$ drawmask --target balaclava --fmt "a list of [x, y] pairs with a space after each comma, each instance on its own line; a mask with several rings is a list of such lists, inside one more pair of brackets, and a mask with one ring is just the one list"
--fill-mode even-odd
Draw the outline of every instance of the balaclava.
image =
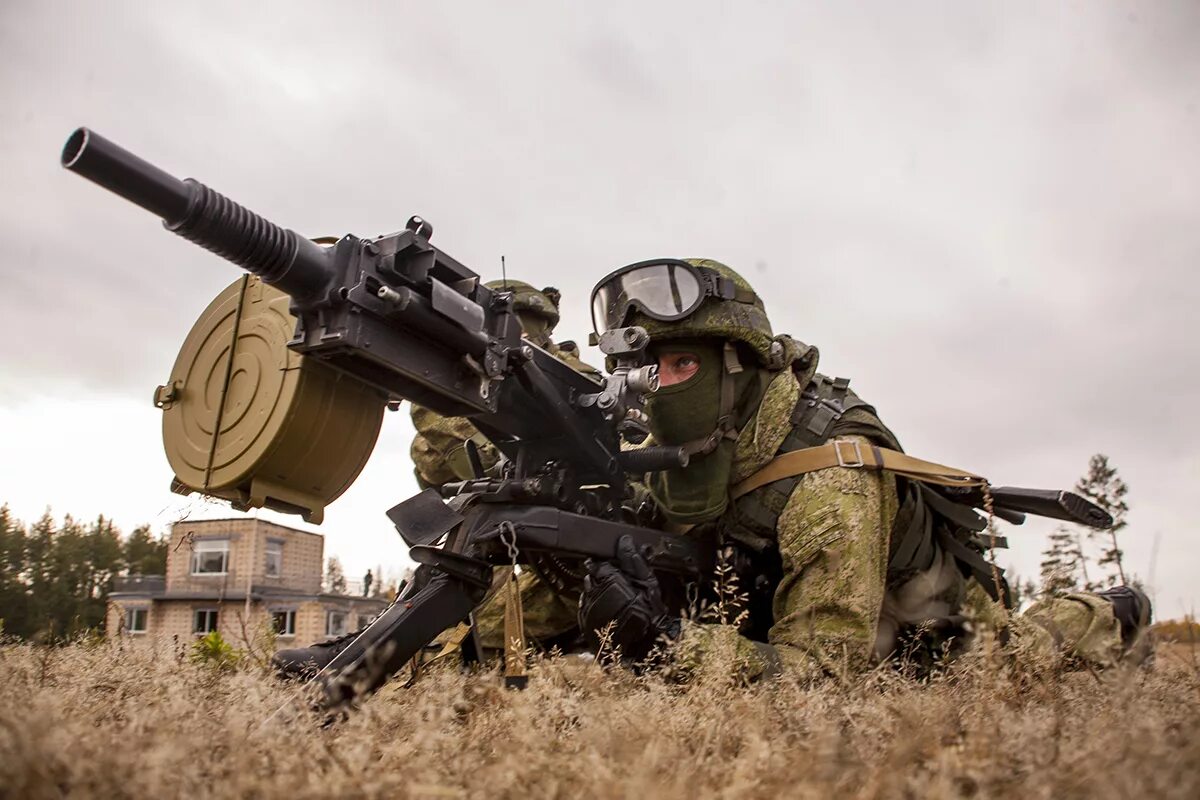
[[650, 474], [649, 487], [670, 521], [680, 524], [692, 524], [711, 520], [721, 515], [728, 505], [728, 487], [738, 432], [754, 413], [772, 374], [753, 363], [743, 364], [733, 343], [717, 339], [670, 340], [656, 346], [655, 354], [692, 353], [701, 363], [695, 375], [680, 383], [661, 388], [648, 398], [646, 409], [655, 443], [685, 447], [691, 456], [689, 466]]

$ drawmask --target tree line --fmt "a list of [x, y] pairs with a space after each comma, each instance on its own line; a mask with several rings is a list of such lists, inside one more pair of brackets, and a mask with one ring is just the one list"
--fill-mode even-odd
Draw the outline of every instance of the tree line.
[[127, 537], [104, 515], [85, 525], [66, 514], [58, 524], [48, 510], [38, 521], [28, 526], [14, 518], [7, 505], [0, 506], [0, 632], [23, 638], [66, 638], [87, 630], [103, 630], [108, 596], [115, 577], [132, 574], [165, 574], [167, 541], [153, 535], [148, 525], [137, 526]]

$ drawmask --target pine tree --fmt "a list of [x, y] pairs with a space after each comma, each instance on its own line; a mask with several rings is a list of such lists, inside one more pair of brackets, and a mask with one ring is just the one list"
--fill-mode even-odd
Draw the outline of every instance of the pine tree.
[[109, 519], [100, 516], [89, 528], [86, 535], [86, 548], [87, 558], [85, 584], [79, 616], [83, 627], [89, 629], [103, 629], [106, 613], [108, 595], [112, 588], [113, 578], [125, 569], [123, 541], [120, 532]]
[[1079, 546], [1079, 540], [1076, 533], [1066, 525], [1060, 525], [1048, 535], [1048, 547], [1043, 553], [1043, 558], [1040, 566], [1041, 592], [1050, 596], [1059, 596], [1080, 587], [1080, 579], [1085, 570], [1084, 555]]
[[1075, 490], [1105, 510], [1113, 517], [1114, 525], [1108, 530], [1089, 529], [1087, 537], [1101, 546], [1102, 552], [1096, 563], [1102, 568], [1116, 566], [1116, 576], [1110, 574], [1103, 576], [1103, 582], [1097, 582], [1097, 588], [1114, 585], [1119, 581], [1122, 585], [1128, 582], [1123, 566], [1123, 551], [1118, 547], [1117, 533], [1127, 525], [1128, 506], [1125, 498], [1128, 488], [1104, 454], [1095, 454], [1090, 459], [1087, 473], [1076, 485]]
[[346, 594], [348, 588], [343, 568], [338, 558], [335, 556], [329, 558], [327, 562], [326, 579], [326, 590], [333, 594]]
[[1087, 592], [1093, 592], [1103, 588], [1100, 583], [1091, 579], [1087, 566], [1087, 559], [1084, 544], [1084, 536], [1079, 526], [1073, 526], [1074, 530], [1075, 543], [1078, 554], [1082, 577], [1082, 589]]
[[1038, 591], [1038, 583], [1031, 579], [1027, 579], [1017, 575], [1012, 575], [1009, 579], [1010, 597], [1013, 609], [1018, 610], [1022, 608], [1026, 603], [1036, 598]]
[[49, 581], [44, 588], [49, 630], [57, 635], [72, 635], [87, 627], [87, 603], [92, 581], [87, 532], [84, 526], [67, 514], [52, 539], [47, 577]]
[[54, 573], [52, 562], [54, 541], [57, 529], [48, 507], [43, 516], [28, 529], [26, 536], [26, 582], [29, 600], [24, 623], [25, 636], [30, 637], [52, 628], [52, 614], [50, 596]]
[[[43, 635], [57, 637], [103, 628], [113, 578], [125, 569], [127, 544], [111, 520], [102, 516], [86, 527], [68, 515], [57, 526], [49, 510], [29, 528], [13, 519], [7, 506], [0, 506], [0, 615], [5, 633], [27, 638]], [[134, 548], [145, 564], [163, 573], [165, 565], [166, 543], [151, 539], [147, 529], [142, 529], [136, 538], [141, 545]]]
[[0, 618], [5, 633], [20, 636], [28, 636], [27, 623], [29, 599], [26, 583], [26, 538], [24, 524], [13, 518], [7, 504], [0, 507]]
[[124, 544], [124, 562], [129, 575], [165, 575], [166, 563], [168, 544], [165, 538], [154, 538], [148, 525], [143, 525], [134, 529]]

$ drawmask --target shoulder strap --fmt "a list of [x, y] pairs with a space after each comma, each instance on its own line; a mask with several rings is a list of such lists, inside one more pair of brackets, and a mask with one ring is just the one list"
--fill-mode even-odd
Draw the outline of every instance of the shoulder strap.
[[[987, 524], [971, 510], [949, 502], [930, 489], [930, 485], [957, 487], [988, 485], [985, 478], [970, 472], [904, 454], [897, 439], [876, 415], [875, 409], [849, 390], [849, 380], [816, 374], [802, 392], [791, 418], [792, 428], [772, 461], [731, 488], [731, 510], [721, 526], [724, 534], [760, 553], [770, 548], [777, 519], [804, 474], [831, 468], [885, 470], [911, 482], [902, 487], [900, 506], [890, 541], [889, 575], [901, 575], [926, 566], [934, 554], [935, 541], [969, 571], [993, 598], [1008, 601], [1006, 583], [1001, 579], [1001, 592], [996, 593], [990, 564], [981, 555], [986, 546], [1005, 547], [1002, 536], [985, 543], [977, 535]], [[838, 438], [851, 436], [865, 437], [870, 444]]]
[[834, 467], [853, 469], [886, 470], [914, 480], [946, 486], [962, 487], [983, 486], [988, 482], [982, 477], [965, 471], [917, 458], [898, 451], [873, 445], [864, 446], [856, 440], [835, 440], [825, 444], [781, 454], [764, 467], [734, 486], [731, 492], [731, 499], [736, 499], [760, 487], [778, 480]]
[[[849, 387], [849, 379], [828, 377], [814, 372], [804, 385], [790, 418], [790, 429], [777, 451], [777, 456], [823, 445], [833, 436], [862, 435], [879, 444], [900, 449], [896, 439], [876, 417], [874, 408], [860, 399]], [[737, 540], [760, 552], [770, 547], [778, 517], [804, 473], [780, 474], [776, 479], [758, 482], [754, 487], [738, 492], [745, 481], [734, 486], [730, 501], [730, 510], [721, 524], [724, 535]], [[749, 478], [767, 477], [761, 470]]]

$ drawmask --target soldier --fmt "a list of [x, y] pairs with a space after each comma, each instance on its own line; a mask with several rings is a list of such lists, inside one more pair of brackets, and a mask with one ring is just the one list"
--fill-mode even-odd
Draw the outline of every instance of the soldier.
[[[650, 334], [662, 387], [647, 403], [653, 443], [683, 446], [693, 455], [689, 466], [647, 476], [649, 492], [667, 529], [716, 538], [733, 546], [750, 602], [741, 625], [700, 624], [679, 618], [665, 603], [657, 580], [632, 546], [619, 548], [617, 561], [591, 565], [578, 610], [584, 632], [607, 628], [612, 641], [636, 659], [663, 637], [676, 640], [676, 663], [695, 667], [720, 640], [733, 647], [749, 680], [790, 669], [832, 672], [863, 670], [915, 640], [933, 649], [964, 638], [963, 611], [972, 585], [1000, 599], [1006, 594], [999, 573], [984, 559], [979, 542], [980, 517], [912, 478], [865, 468], [862, 452], [873, 447], [901, 450], [895, 436], [843, 380], [818, 374], [818, 350], [784, 335], [773, 335], [762, 301], [743, 278], [724, 264], [707, 260], [665, 260], [632, 265], [609, 275], [592, 292], [593, 321], [598, 332], [624, 325], [642, 325]], [[1148, 598], [1135, 588], [1119, 587], [1098, 594], [1078, 593], [1039, 602], [1009, 626], [1018, 651], [1103, 665], [1143, 657], [1151, 614]], [[824, 464], [799, 465], [776, 457], [836, 441]]]
[[[410, 451], [419, 485], [424, 488], [475, 478], [467, 454], [467, 441], [474, 442], [485, 472], [494, 469], [500, 460], [500, 453], [465, 417], [447, 418], [414, 404], [412, 408], [412, 419], [416, 432]], [[539, 291], [527, 283], [511, 280], [497, 280], [484, 284], [491, 290], [513, 292], [513, 307], [520, 321], [523, 337], [585, 374], [599, 375], [597, 371], [580, 360], [578, 346], [570, 341], [555, 343], [550, 337], [559, 320], [558, 306], [560, 298], [559, 290], [549, 287]]]

